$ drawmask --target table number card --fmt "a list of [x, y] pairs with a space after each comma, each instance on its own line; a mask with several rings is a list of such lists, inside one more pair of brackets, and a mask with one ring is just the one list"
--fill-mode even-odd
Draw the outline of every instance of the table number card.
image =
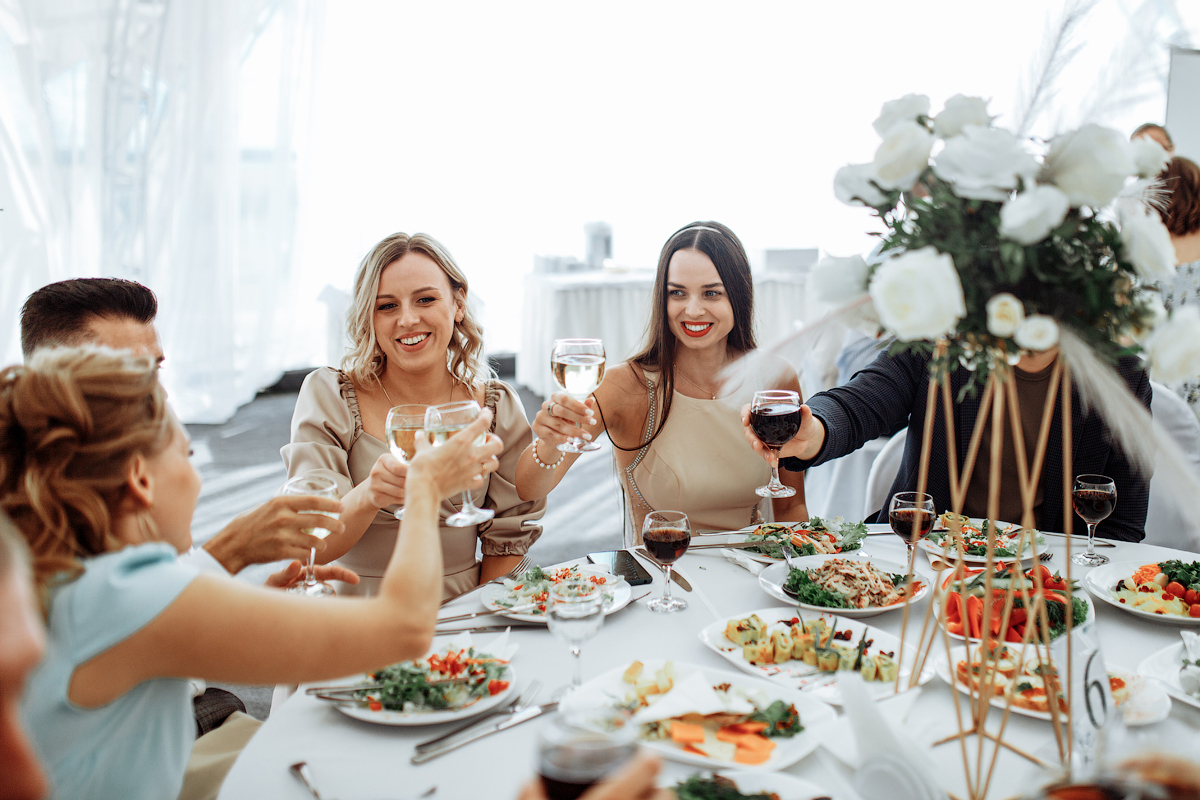
[[[1072, 773], [1076, 780], [1092, 777], [1104, 759], [1106, 746], [1124, 732], [1124, 722], [1111, 694], [1109, 677], [1097, 636], [1094, 619], [1072, 629], [1071, 707], [1070, 711], [1073, 741]], [[1066, 637], [1052, 643], [1053, 660], [1058, 664], [1060, 677], [1066, 679], [1067, 648]]]

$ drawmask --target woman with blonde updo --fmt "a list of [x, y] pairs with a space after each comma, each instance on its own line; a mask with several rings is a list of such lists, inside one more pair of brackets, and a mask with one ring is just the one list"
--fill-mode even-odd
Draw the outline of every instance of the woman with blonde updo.
[[[255, 684], [325, 680], [424, 655], [431, 642], [439, 603], [442, 566], [436, 521], [441, 498], [480, 483], [477, 474], [493, 471], [502, 445], [491, 436], [481, 447], [473, 444], [490, 422], [487, 414], [440, 449], [421, 447], [407, 470], [408, 510], [404, 531], [374, 599], [313, 599], [253, 587], [222, 576], [200, 574], [175, 559], [191, 546], [190, 525], [201, 483], [190, 462], [188, 436], [169, 409], [150, 358], [95, 347], [39, 351], [27, 364], [0, 372], [0, 502], [29, 544], [48, 626], [47, 657], [31, 677], [21, 709], [59, 797], [171, 800], [179, 795], [195, 734], [188, 677]], [[184, 787], [185, 796], [216, 796], [210, 787]]]

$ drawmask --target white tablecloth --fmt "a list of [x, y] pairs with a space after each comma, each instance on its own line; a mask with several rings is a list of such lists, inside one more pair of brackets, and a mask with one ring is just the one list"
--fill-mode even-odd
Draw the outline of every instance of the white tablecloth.
[[[564, 274], [531, 274], [526, 276], [520, 348], [516, 365], [517, 382], [544, 397], [556, 390], [550, 371], [550, 356], [555, 340], [561, 338], [600, 338], [604, 341], [608, 363], [614, 365], [627, 360], [643, 343], [650, 314], [649, 306], [655, 274], [652, 270], [630, 272], [600, 271]], [[760, 344], [770, 343], [793, 331], [803, 305], [804, 277], [784, 274], [766, 274], [755, 277], [756, 323]]]
[[[305, 800], [306, 790], [288, 773], [289, 764], [304, 759], [335, 782], [321, 787], [327, 796], [346, 800], [405, 796], [435, 783], [441, 798], [515, 798], [521, 785], [534, 774], [535, 740], [542, 719], [531, 721], [418, 767], [409, 763], [415, 743], [444, 731], [448, 727], [393, 728], [352, 720], [326, 704], [298, 693], [273, 714], [236, 762], [220, 794], [220, 800]], [[583, 647], [584, 680], [637, 658], [688, 662], [719, 670], [733, 668], [699, 641], [696, 633], [715, 619], [782, 605], [762, 592], [751, 574], [713, 552], [687, 554], [677, 566], [696, 588], [691, 594], [674, 589], [690, 603], [686, 612], [661, 616], [645, 610], [643, 600], [609, 617], [597, 637]], [[1107, 664], [1133, 670], [1142, 658], [1179, 640], [1178, 627], [1146, 622], [1097, 601], [1099, 633]], [[538, 677], [546, 684], [538, 700], [544, 703], [553, 689], [568, 682], [572, 666], [567, 646], [543, 630], [511, 632], [522, 648], [513, 662], [520, 684]], [[924, 687], [901, 734], [924, 746], [956, 730], [951, 689], [936, 677]], [[1033, 784], [1040, 772], [1032, 763], [1002, 750], [989, 795], [994, 798], [1010, 797]], [[819, 749], [785, 771], [823, 786], [837, 798], [850, 772]], [[1050, 723], [1012, 715], [1005, 737], [1050, 761], [1055, 740]], [[1143, 730], [1166, 741], [1186, 742], [1200, 733], [1200, 712], [1176, 700], [1169, 720]], [[966, 798], [959, 746], [950, 743], [930, 751], [947, 790]], [[1146, 545], [1121, 543], [1103, 551], [1114, 561], [1152, 561], [1193, 555]], [[903, 545], [894, 536], [870, 536], [865, 551], [893, 561], [903, 560]], [[900, 611], [869, 618], [868, 623], [898, 635], [901, 627]], [[447, 605], [443, 616], [478, 608], [473, 596]], [[1061, 539], [1050, 537], [1055, 556], [1048, 566], [1062, 570]], [[683, 777], [695, 769], [667, 761], [667, 775]], [[913, 607], [919, 627], [928, 599]], [[989, 716], [989, 728], [998, 725], [999, 713]], [[661, 576], [656, 576], [653, 591], [661, 592]], [[921, 555], [918, 568], [929, 571], [929, 565]], [[1086, 569], [1078, 566], [1073, 577], [1081, 578]]]

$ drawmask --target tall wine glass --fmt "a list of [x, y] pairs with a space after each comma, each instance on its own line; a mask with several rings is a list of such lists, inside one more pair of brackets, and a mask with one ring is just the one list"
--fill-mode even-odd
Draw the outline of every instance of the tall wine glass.
[[1114, 481], [1105, 475], [1084, 475], [1076, 476], [1072, 491], [1072, 505], [1075, 512], [1087, 523], [1088, 531], [1087, 551], [1071, 556], [1074, 563], [1086, 566], [1098, 566], [1109, 562], [1109, 558], [1095, 552], [1094, 545], [1095, 532], [1098, 523], [1109, 517], [1115, 509], [1117, 498], [1117, 493]]
[[671, 572], [673, 563], [685, 553], [690, 545], [691, 535], [690, 523], [685, 513], [677, 511], [655, 511], [646, 515], [643, 526], [643, 542], [649, 555], [664, 568], [665, 574], [663, 595], [648, 602], [646, 608], [659, 613], [671, 613], [684, 610], [688, 607], [686, 600], [671, 596]]
[[591, 786], [609, 776], [632, 758], [637, 752], [636, 728], [625, 715], [609, 707], [603, 707], [587, 714], [562, 712], [552, 715], [540, 729], [538, 735], [537, 769], [547, 800], [576, 800]]
[[564, 581], [553, 585], [549, 593], [547, 608], [547, 625], [552, 634], [569, 645], [575, 663], [573, 679], [570, 686], [560, 688], [553, 697], [557, 701], [581, 685], [581, 645], [595, 636], [604, 622], [602, 587], [587, 580]]
[[[415, 455], [415, 440], [418, 433], [423, 433], [426, 407], [422, 405], [400, 405], [389, 410], [385, 423], [386, 442], [392, 455], [399, 461], [406, 463]], [[396, 519], [403, 519], [404, 507], [402, 504], [394, 513]]]
[[[430, 407], [425, 411], [424, 424], [425, 432], [429, 435], [433, 446], [441, 446], [451, 437], [471, 424], [481, 414], [481, 408], [475, 400], [454, 402]], [[460, 511], [450, 516], [445, 522], [452, 527], [466, 527], [484, 522], [494, 517], [494, 511], [490, 509], [480, 509], [473, 504], [469, 490], [464, 490], [462, 494], [462, 507]], [[477, 443], [482, 444], [486, 436], [480, 436]]]
[[[325, 497], [336, 500], [340, 498], [336, 482], [330, 478], [322, 476], [301, 476], [289, 480], [284, 485], [280, 493], [287, 495], [301, 495]], [[327, 582], [315, 580], [315, 548], [311, 548], [304, 581], [289, 587], [287, 591], [314, 597], [330, 596], [337, 593]], [[306, 531], [322, 540], [328, 536], [330, 531], [323, 528], [314, 528]], [[301, 514], [317, 514], [337, 519], [341, 515], [336, 512], [310, 511], [300, 511]]]
[[936, 513], [932, 495], [911, 491], [895, 493], [889, 503], [889, 522], [894, 533], [903, 540], [908, 550], [910, 565], [914, 556], [914, 544], [916, 540], [925, 538], [932, 528]]
[[[606, 358], [602, 341], [598, 339], [560, 339], [555, 341], [551, 359], [553, 376], [558, 386], [572, 398], [583, 401], [599, 387], [604, 378]], [[578, 453], [599, 450], [600, 446], [592, 442], [585, 442], [579, 437], [574, 437], [567, 442], [558, 445], [558, 450], [569, 453]]]
[[[756, 436], [769, 448], [777, 454], [781, 447], [796, 435], [801, 425], [801, 411], [799, 395], [793, 391], [780, 390], [776, 391], [759, 391], [754, 394], [750, 415], [750, 424]], [[769, 483], [755, 490], [758, 496], [773, 498], [783, 498], [795, 495], [797, 490], [780, 482], [778, 472], [778, 457], [771, 468], [771, 479]]]

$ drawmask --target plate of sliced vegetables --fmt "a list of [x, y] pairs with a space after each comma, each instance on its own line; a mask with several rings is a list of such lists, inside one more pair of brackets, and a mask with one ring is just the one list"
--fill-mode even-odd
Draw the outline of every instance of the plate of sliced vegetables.
[[[969, 563], [986, 563], [989, 532], [989, 523], [986, 519], [966, 518], [961, 528], [963, 539], [963, 561]], [[995, 543], [994, 559], [1012, 559], [1018, 557], [1017, 550], [1021, 540], [1022, 528], [1018, 525], [998, 521], [993, 535]], [[935, 528], [918, 545], [933, 557], [958, 560], [958, 546], [948, 528]], [[1032, 558], [1046, 551], [1047, 547], [1044, 537], [1034, 531], [1032, 548], [1027, 538], [1020, 559]]]
[[759, 585], [768, 595], [785, 602], [795, 602], [801, 609], [830, 612], [847, 617], [867, 617], [903, 607], [906, 600], [919, 600], [930, 592], [930, 580], [924, 575], [914, 570], [912, 587], [906, 586], [907, 569], [905, 565], [885, 560], [823, 555], [793, 558], [794, 570], [786, 563], [773, 564], [759, 574]]
[[1186, 562], [1178, 560], [1169, 560], [1157, 563], [1114, 562], [1091, 569], [1083, 578], [1083, 586], [1096, 598], [1136, 616], [1161, 623], [1182, 626], [1200, 626], [1200, 562]]
[[[760, 563], [772, 564], [782, 562], [784, 556], [782, 548], [785, 542], [790, 544], [794, 551], [793, 555], [803, 556], [845, 553], [860, 550], [868, 532], [866, 525], [860, 522], [847, 523], [840, 517], [830, 520], [814, 517], [807, 522], [795, 523], [766, 523], [741, 529], [728, 534], [724, 541], [730, 544], [756, 541], [762, 543], [758, 546], [740, 549], [739, 552]], [[703, 541], [717, 543], [720, 537], [707, 538]]]
[[[1016, 591], [1004, 638], [1006, 642], [1021, 642], [1030, 621], [1022, 591], [1032, 596], [1036, 586], [1035, 575], [1041, 578], [1051, 640], [1065, 634], [1068, 610], [1068, 583], [1060, 574], [1051, 572], [1044, 564], [1038, 563], [1026, 570], [1013, 570], [1015, 563], [998, 563], [992, 574], [993, 602], [985, 615], [987, 585], [985, 569], [965, 569], [963, 578], [956, 580], [953, 571], [943, 579], [941, 586], [950, 593], [946, 606], [945, 628], [953, 638], [979, 641], [984, 631], [984, 620], [986, 615], [991, 636], [999, 637], [1007, 591], [1015, 585]], [[1071, 624], [1077, 626], [1094, 617], [1094, 609], [1086, 594], [1081, 593], [1076, 585], [1070, 595]], [[1040, 622], [1035, 621], [1035, 641], [1040, 641]], [[941, 603], [939, 598], [936, 610], [940, 615]]]
[[571, 565], [560, 567], [534, 567], [514, 579], [505, 579], [502, 583], [487, 585], [481, 591], [481, 601], [486, 608], [498, 614], [515, 620], [531, 622], [546, 622], [546, 606], [551, 586], [568, 581], [584, 580], [603, 587], [604, 611], [606, 615], [623, 608], [632, 600], [632, 587], [624, 579], [607, 572]]

